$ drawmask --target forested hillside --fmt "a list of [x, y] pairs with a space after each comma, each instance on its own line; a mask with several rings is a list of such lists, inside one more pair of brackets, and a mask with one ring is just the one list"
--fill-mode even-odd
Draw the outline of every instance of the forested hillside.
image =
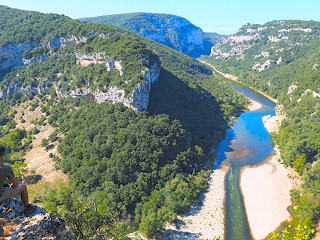
[[94, 22], [115, 25], [135, 32], [143, 36], [151, 39], [179, 51], [194, 57], [198, 57], [201, 54], [208, 54], [210, 50], [207, 45], [213, 46], [212, 41], [205, 39], [202, 29], [194, 25], [185, 18], [170, 14], [148, 13], [129, 13], [125, 14], [119, 14], [79, 19], [82, 21]]
[[[209, 172], [204, 166], [215, 158], [212, 152], [228, 127], [227, 122], [229, 117], [245, 109], [247, 102], [243, 95], [235, 93], [227, 84], [211, 77], [211, 70], [188, 56], [126, 30], [108, 25], [80, 22], [61, 15], [23, 11], [0, 6], [0, 28], [1, 110], [1, 143], [9, 149], [5, 161], [13, 165], [21, 165], [24, 154], [30, 147], [32, 135], [37, 134], [37, 126], [49, 124], [56, 129], [48, 138], [42, 141], [43, 147], [49, 147], [52, 142], [59, 141], [58, 154], [51, 156], [70, 179], [70, 184], [57, 192], [48, 190], [48, 194], [38, 197], [38, 201], [47, 202], [47, 208], [64, 218], [76, 237], [83, 238], [106, 236], [120, 238], [133, 229], [139, 229], [148, 237], [157, 236], [166, 222], [174, 220], [177, 213], [185, 212], [207, 186]], [[13, 120], [18, 106], [31, 111], [39, 107], [42, 111], [38, 119], [32, 122], [33, 130], [16, 129], [16, 124]], [[24, 112], [19, 121], [24, 122]]]
[[311, 21], [273, 21], [263, 25], [249, 24], [242, 27], [238, 32], [223, 43], [219, 44], [212, 48], [211, 56], [201, 58], [213, 64], [221, 71], [239, 76], [239, 81], [264, 92], [276, 99], [284, 106], [286, 118], [282, 122], [279, 133], [272, 137], [281, 150], [281, 159], [285, 165], [294, 167], [297, 172], [302, 175], [304, 182], [301, 189], [293, 192], [292, 199], [296, 206], [294, 211], [297, 222], [313, 227], [320, 221], [318, 210], [320, 205], [318, 200], [320, 179], [318, 172], [320, 155], [320, 68], [320, 41], [319, 22]]

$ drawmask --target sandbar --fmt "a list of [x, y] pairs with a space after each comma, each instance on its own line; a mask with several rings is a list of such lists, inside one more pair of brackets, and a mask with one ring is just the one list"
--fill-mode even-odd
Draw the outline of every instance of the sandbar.
[[[256, 239], [264, 239], [269, 233], [273, 231], [283, 222], [292, 218], [287, 208], [291, 205], [290, 194], [290, 190], [295, 186], [292, 178], [290, 169], [286, 168], [279, 162], [280, 156], [279, 150], [275, 147], [275, 153], [267, 158], [263, 163], [256, 166], [247, 166], [242, 169], [240, 184], [243, 196], [249, 223], [253, 237]], [[280, 114], [280, 110], [276, 108], [277, 116], [267, 116], [263, 118], [264, 125], [269, 132], [278, 131], [280, 123], [284, 116]]]
[[262, 106], [263, 105], [258, 102], [253, 100], [254, 99], [249, 98], [250, 102], [251, 102], [249, 106], [248, 105], [248, 110], [250, 111], [254, 111], [260, 109]]

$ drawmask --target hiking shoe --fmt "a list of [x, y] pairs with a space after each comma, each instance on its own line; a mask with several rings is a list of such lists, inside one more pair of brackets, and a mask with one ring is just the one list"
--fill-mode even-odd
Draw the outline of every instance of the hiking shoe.
[[28, 217], [34, 214], [37, 209], [37, 206], [32, 204], [29, 204], [26, 208], [24, 212], [25, 216]]

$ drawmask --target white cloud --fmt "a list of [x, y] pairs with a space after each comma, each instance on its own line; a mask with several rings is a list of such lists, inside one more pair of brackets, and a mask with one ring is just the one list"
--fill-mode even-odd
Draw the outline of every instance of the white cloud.
[[219, 30], [226, 31], [235, 31], [236, 29], [237, 28], [224, 27], [220, 27]]
[[206, 32], [215, 32], [225, 34], [232, 34], [237, 30], [236, 28], [226, 27], [211, 27], [207, 28], [203, 28], [203, 31]]

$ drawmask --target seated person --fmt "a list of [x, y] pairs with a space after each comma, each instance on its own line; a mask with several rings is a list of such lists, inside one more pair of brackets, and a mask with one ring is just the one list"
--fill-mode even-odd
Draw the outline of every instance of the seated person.
[[[0, 203], [11, 198], [16, 196], [20, 193], [21, 199], [25, 207], [25, 215], [27, 216], [31, 214], [35, 211], [35, 206], [29, 203], [28, 200], [28, 193], [26, 184], [18, 184], [18, 182], [11, 167], [7, 165], [4, 164], [3, 160], [5, 151], [5, 147], [1, 145], [0, 146]], [[10, 187], [4, 187], [4, 184], [7, 177], [8, 177], [11, 183]]]

